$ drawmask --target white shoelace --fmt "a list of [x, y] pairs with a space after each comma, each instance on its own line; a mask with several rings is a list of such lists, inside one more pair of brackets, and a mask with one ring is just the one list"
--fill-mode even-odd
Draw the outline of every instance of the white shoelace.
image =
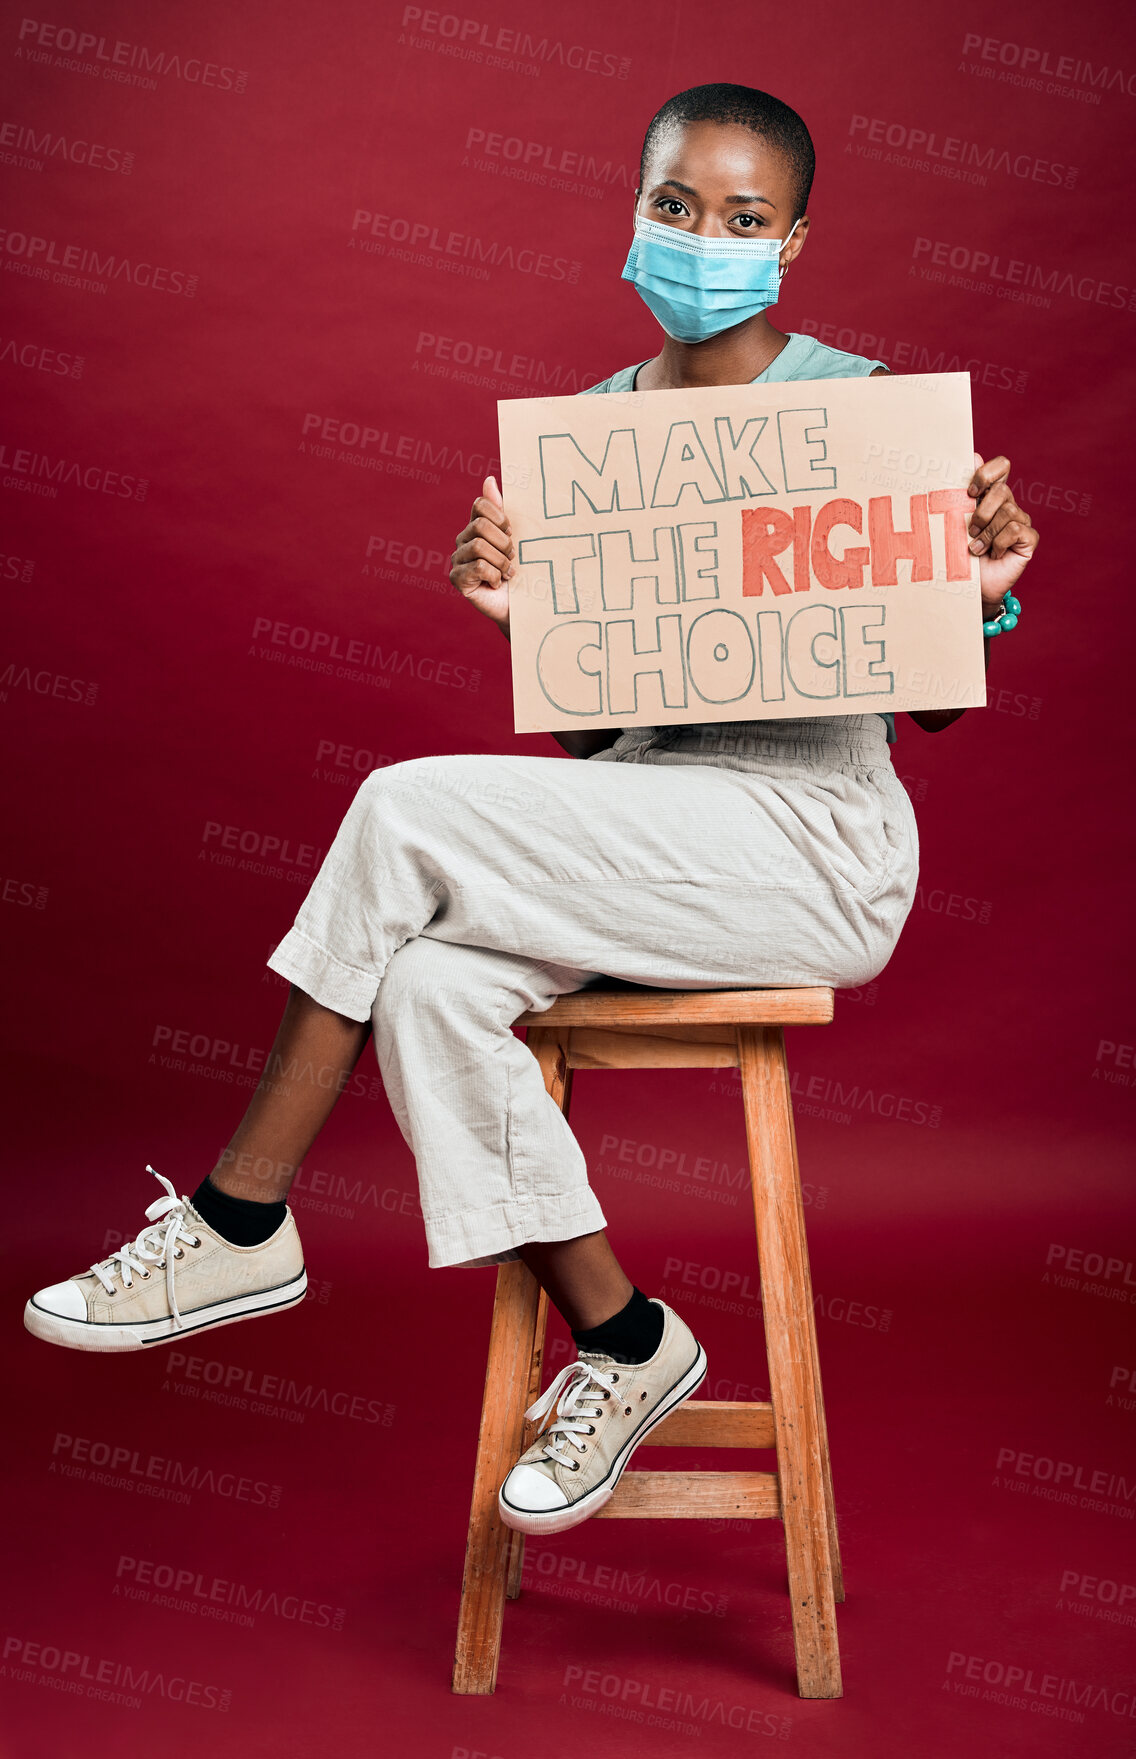
[[545, 1416], [559, 1400], [555, 1419], [544, 1433], [543, 1453], [556, 1463], [574, 1465], [567, 1451], [569, 1445], [578, 1453], [584, 1452], [586, 1445], [576, 1438], [591, 1434], [592, 1422], [602, 1415], [599, 1405], [605, 1394], [610, 1394], [617, 1376], [615, 1372], [605, 1373], [580, 1358], [561, 1370], [538, 1400], [525, 1413], [526, 1418], [534, 1421]]
[[175, 1323], [180, 1329], [182, 1321], [176, 1298], [174, 1265], [176, 1257], [183, 1256], [176, 1248], [179, 1240], [196, 1247], [200, 1240], [185, 1225], [188, 1197], [178, 1197], [172, 1184], [148, 1164], [147, 1169], [164, 1188], [167, 1194], [151, 1203], [145, 1211], [149, 1224], [136, 1238], [90, 1268], [109, 1295], [116, 1292], [114, 1278], [118, 1276], [126, 1289], [132, 1288], [134, 1271], [147, 1279], [151, 1273], [147, 1266], [152, 1264], [165, 1269], [168, 1300]]

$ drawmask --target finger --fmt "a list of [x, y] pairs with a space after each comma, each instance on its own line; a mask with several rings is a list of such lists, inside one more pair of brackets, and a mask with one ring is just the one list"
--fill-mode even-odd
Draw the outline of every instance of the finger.
[[514, 548], [512, 536], [502, 527], [489, 519], [480, 516], [470, 527], [471, 536], [481, 537], [493, 545], [504, 554], [512, 556]]
[[[514, 542], [507, 529], [498, 522], [500, 516], [497, 509], [491, 509], [491, 515], [481, 514], [468, 529], [468, 539], [483, 538], [499, 553], [505, 565], [505, 578], [510, 578], [516, 571]], [[484, 506], [484, 502], [474, 504]]]
[[501, 492], [493, 476], [487, 476], [483, 484], [482, 492], [485, 498], [491, 501], [503, 512], [504, 508], [503, 499]]
[[1011, 468], [1010, 461], [1002, 454], [985, 461], [975, 452], [976, 467], [966, 492], [977, 499], [996, 483], [1007, 479]]
[[1015, 522], [1028, 529], [1032, 527], [1031, 518], [1011, 499], [1007, 499], [977, 536], [971, 538], [969, 544], [971, 553], [977, 555], [988, 554], [995, 535], [1008, 523]]
[[994, 542], [998, 532], [1012, 519], [1012, 513], [1002, 508], [995, 514], [978, 535], [970, 538], [969, 543], [970, 554], [978, 556], [987, 556], [991, 554]]
[[478, 520], [466, 528], [455, 540], [454, 558], [465, 552], [470, 556], [486, 552], [470, 548], [479, 541], [493, 552], [491, 559], [504, 563], [512, 559], [513, 551], [512, 541], [495, 526], [486, 521]]
[[481, 518], [485, 519], [506, 531], [510, 529], [509, 521], [500, 504], [484, 497], [479, 497], [473, 504], [471, 516], [472, 521]]
[[1013, 496], [1005, 483], [1000, 483], [984, 494], [977, 504], [968, 521], [968, 532], [972, 540], [981, 537], [992, 520], [1005, 505], [1014, 506]]
[[995, 534], [991, 544], [990, 554], [992, 559], [996, 560], [1012, 552], [1030, 558], [1037, 546], [1041, 535], [1031, 525], [1018, 519], [1008, 519]]
[[[454, 543], [454, 554], [480, 537], [492, 545], [505, 558], [511, 562], [515, 554], [512, 537], [496, 520], [483, 513], [476, 516], [456, 537]], [[474, 508], [485, 507], [487, 503], [480, 501], [474, 503]]]
[[502, 585], [501, 571], [492, 564], [482, 558], [455, 566], [451, 571], [451, 581], [455, 588], [467, 595], [481, 587], [497, 588]]
[[479, 537], [475, 537], [456, 550], [453, 559], [455, 564], [459, 566], [465, 563], [480, 560], [484, 560], [499, 570], [503, 575], [509, 564], [509, 559], [494, 545]]

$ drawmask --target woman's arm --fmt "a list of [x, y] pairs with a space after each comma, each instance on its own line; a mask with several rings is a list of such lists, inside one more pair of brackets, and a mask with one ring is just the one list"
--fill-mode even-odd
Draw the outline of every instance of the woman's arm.
[[[970, 553], [978, 555], [983, 621], [997, 617], [1004, 595], [1013, 590], [1036, 550], [1040, 538], [1027, 513], [1018, 506], [1009, 487], [1010, 461], [1001, 455], [985, 462], [975, 453], [975, 471], [966, 491], [976, 503], [968, 524]], [[923, 731], [939, 732], [962, 717], [966, 709], [912, 712], [909, 716]], [[984, 642], [984, 659], [988, 671], [991, 643], [988, 637]]]
[[587, 758], [596, 753], [610, 748], [620, 736], [621, 728], [602, 728], [589, 731], [578, 731], [552, 732], [552, 737], [572, 756], [578, 758]]

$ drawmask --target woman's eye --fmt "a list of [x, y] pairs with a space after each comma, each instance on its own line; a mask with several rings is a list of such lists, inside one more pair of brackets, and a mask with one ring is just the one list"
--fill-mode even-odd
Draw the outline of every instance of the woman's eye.
[[662, 198], [656, 205], [671, 217], [683, 217], [688, 211], [683, 203], [676, 198]]
[[743, 213], [734, 216], [731, 223], [745, 230], [754, 229], [762, 224], [760, 217], [750, 213]]

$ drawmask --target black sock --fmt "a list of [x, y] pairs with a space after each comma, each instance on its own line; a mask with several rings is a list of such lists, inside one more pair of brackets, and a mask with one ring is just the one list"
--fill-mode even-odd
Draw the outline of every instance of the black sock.
[[229, 1243], [239, 1247], [257, 1246], [268, 1240], [282, 1224], [286, 1215], [285, 1201], [265, 1202], [237, 1198], [219, 1189], [208, 1176], [192, 1195], [191, 1202], [205, 1223]]
[[600, 1351], [625, 1364], [641, 1364], [655, 1354], [661, 1341], [664, 1327], [663, 1310], [649, 1300], [638, 1287], [634, 1287], [632, 1296], [625, 1307], [600, 1325], [582, 1330], [573, 1330], [571, 1335], [580, 1351]]

